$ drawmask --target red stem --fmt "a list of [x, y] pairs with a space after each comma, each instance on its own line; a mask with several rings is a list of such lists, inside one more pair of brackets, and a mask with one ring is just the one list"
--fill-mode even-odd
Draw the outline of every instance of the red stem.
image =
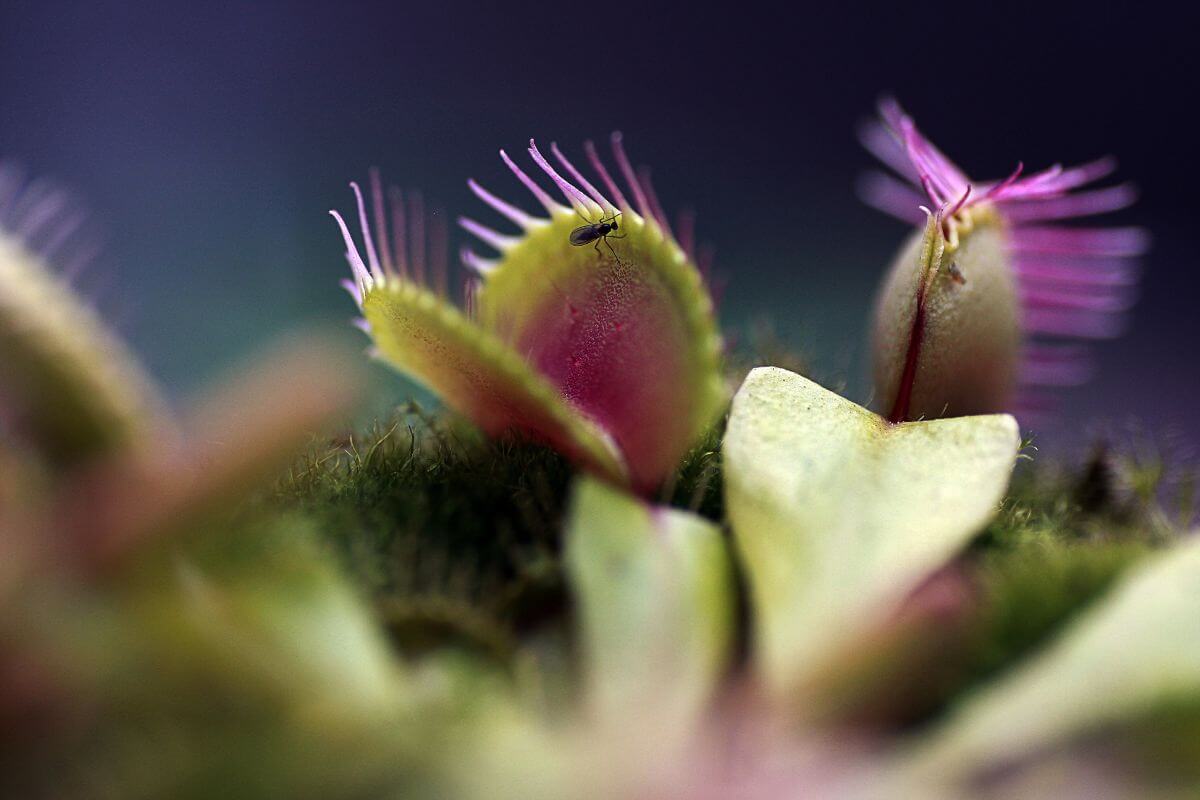
[[904, 367], [893, 406], [887, 420], [894, 424], [905, 421], [909, 414], [911, 399], [923, 337], [926, 315], [925, 303], [926, 295], [926, 285], [922, 282], [917, 299], [917, 306], [913, 322]]

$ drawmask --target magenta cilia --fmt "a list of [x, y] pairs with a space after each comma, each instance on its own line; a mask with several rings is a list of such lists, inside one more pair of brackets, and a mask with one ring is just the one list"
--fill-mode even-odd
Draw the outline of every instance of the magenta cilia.
[[612, 149], [624, 190], [589, 142], [584, 150], [595, 177], [590, 179], [553, 144], [550, 150], [557, 168], [530, 141], [529, 154], [564, 200], [557, 200], [501, 150], [501, 159], [547, 213], [534, 215], [497, 197], [474, 181], [467, 182], [473, 193], [518, 230], [508, 234], [463, 217], [461, 226], [498, 254], [490, 259], [465, 248], [461, 260], [470, 273], [464, 309], [447, 301], [424, 270], [419, 222], [393, 201], [389, 209], [377, 179], [373, 179], [371, 213], [358, 186], [354, 185], [363, 240], [361, 252], [341, 216], [332, 211], [342, 230], [354, 279], [345, 284], [363, 311], [360, 325], [372, 338], [379, 356], [433, 391], [490, 434], [514, 433], [551, 445], [577, 463], [616, 482], [647, 493], [660, 484], [723, 410], [727, 396], [720, 369], [721, 346], [712, 302], [694, 257], [690, 225], [681, 226], [677, 239], [644, 170], [635, 172], [615, 134]]
[[923, 224], [901, 249], [885, 279], [877, 303], [873, 343], [875, 388], [882, 410], [892, 421], [1004, 411], [1036, 412], [1046, 407], [1043, 389], [1085, 381], [1090, 368], [1084, 341], [1115, 336], [1131, 300], [1137, 271], [1134, 259], [1146, 249], [1147, 236], [1141, 229], [1062, 226], [1059, 221], [1116, 211], [1132, 203], [1136, 194], [1130, 185], [1076, 191], [1112, 173], [1116, 162], [1108, 158], [1073, 168], [1054, 167], [1026, 176], [1020, 164], [1006, 179], [975, 183], [924, 136], [893, 100], [881, 103], [881, 121], [864, 128], [863, 144], [909, 183], [879, 173], [868, 177], [861, 192], [869, 203], [900, 218]]

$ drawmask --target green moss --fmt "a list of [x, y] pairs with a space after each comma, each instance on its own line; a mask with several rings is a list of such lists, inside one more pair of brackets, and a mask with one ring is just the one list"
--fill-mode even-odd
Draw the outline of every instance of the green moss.
[[[419, 653], [450, 642], [503, 660], [512, 654], [518, 638], [542, 626], [562, 624], [568, 610], [561, 574], [559, 534], [572, 470], [565, 460], [544, 446], [504, 440], [488, 440], [457, 418], [447, 414], [430, 414], [412, 404], [369, 430], [313, 449], [278, 483], [273, 503], [281, 510], [299, 515], [316, 530], [364, 592], [376, 600], [377, 609], [405, 653]], [[719, 431], [714, 431], [685, 461], [676, 478], [663, 489], [663, 500], [720, 517]]]
[[1163, 512], [1159, 493], [1165, 490], [1161, 463], [1129, 454], [1116, 454], [1101, 446], [1082, 467], [1073, 470], [1050, 464], [1028, 463], [1019, 470], [1000, 514], [980, 537], [971, 556], [980, 593], [971, 678], [984, 680], [1036, 647], [1100, 595], [1133, 563], [1173, 538], [1179, 530]]
[[[380, 613], [401, 643], [418, 650], [447, 637], [489, 653], [504, 653], [514, 632], [530, 622], [529, 606], [560, 606], [557, 532], [570, 471], [564, 460], [547, 448], [504, 441], [488, 441], [452, 417], [428, 415], [413, 405], [361, 435], [350, 436], [309, 453], [279, 484], [275, 502], [306, 516], [365, 593], [375, 599]], [[545, 603], [530, 604], [530, 596], [539, 596]]]
[[1151, 550], [1143, 542], [1116, 542], [1072, 543], [1059, 540], [1052, 536], [1033, 537], [1013, 549], [986, 553], [979, 560], [976, 573], [979, 609], [974, 616], [966, 647], [964, 668], [959, 679], [964, 687], [982, 682], [997, 674], [1051, 638], [1053, 634], [1104, 593], [1126, 569]]

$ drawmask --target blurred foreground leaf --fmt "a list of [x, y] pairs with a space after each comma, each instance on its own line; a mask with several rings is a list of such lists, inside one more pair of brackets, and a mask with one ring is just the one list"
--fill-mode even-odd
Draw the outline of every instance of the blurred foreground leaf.
[[650, 726], [668, 736], [695, 722], [711, 699], [716, 684], [729, 660], [733, 633], [733, 582], [726, 544], [716, 525], [690, 513], [649, 505], [595, 481], [584, 478], [577, 483], [565, 535], [566, 565], [577, 600], [589, 708], [601, 723]]

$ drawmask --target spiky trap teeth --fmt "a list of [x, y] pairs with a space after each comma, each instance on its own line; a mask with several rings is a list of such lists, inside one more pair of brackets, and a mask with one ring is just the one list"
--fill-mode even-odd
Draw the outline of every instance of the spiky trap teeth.
[[353, 279], [347, 287], [363, 310], [364, 326], [383, 358], [439, 394], [450, 405], [493, 434], [513, 432], [550, 443], [572, 459], [612, 479], [648, 492], [660, 483], [722, 410], [726, 395], [719, 368], [721, 346], [711, 300], [695, 262], [691, 223], [685, 220], [677, 239], [644, 169], [636, 172], [624, 151], [620, 135], [613, 134], [613, 156], [627, 188], [624, 192], [590, 142], [584, 148], [596, 180], [590, 180], [553, 144], [549, 150], [563, 172], [554, 168], [531, 139], [528, 153], [566, 202], [560, 202], [501, 150], [501, 158], [549, 216], [533, 215], [469, 180], [470, 191], [518, 229], [508, 234], [463, 216], [461, 226], [496, 253], [491, 258], [464, 247], [461, 259], [470, 272], [464, 313], [427, 287], [420, 258], [410, 248], [405, 269], [396, 266], [398, 244], [387, 239], [385, 224], [398, 231], [394, 202], [389, 216], [377, 179], [372, 182], [372, 213], [355, 185], [365, 261], [341, 216], [333, 211], [344, 237]]
[[1048, 407], [1045, 388], [1083, 383], [1091, 372], [1090, 352], [1077, 341], [1118, 336], [1125, 312], [1131, 306], [1137, 277], [1137, 258], [1145, 251], [1149, 237], [1139, 228], [1065, 227], [1059, 222], [1121, 210], [1134, 202], [1137, 193], [1128, 183], [1099, 189], [1087, 187], [1115, 171], [1116, 161], [1108, 157], [1072, 169], [1057, 165], [1027, 176], [1021, 163], [1005, 179], [975, 183], [918, 130], [893, 99], [880, 103], [880, 120], [863, 128], [862, 143], [901, 178], [874, 172], [859, 187], [867, 203], [908, 222], [923, 222], [926, 212], [935, 218], [903, 248], [885, 280], [877, 306], [874, 343], [876, 392], [889, 407], [892, 420], [1016, 409], [1027, 422]]

